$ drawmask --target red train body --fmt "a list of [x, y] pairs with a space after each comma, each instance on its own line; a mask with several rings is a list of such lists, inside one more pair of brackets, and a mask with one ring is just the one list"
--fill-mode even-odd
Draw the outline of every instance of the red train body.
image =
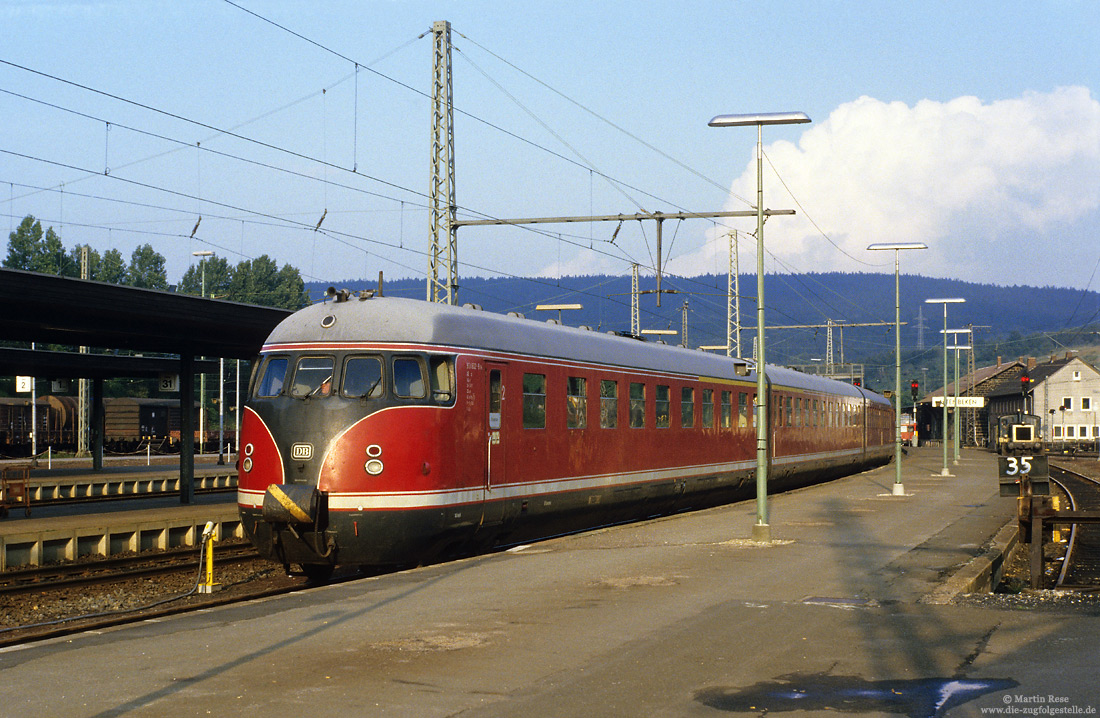
[[[725, 357], [475, 310], [400, 299], [366, 297], [311, 306], [286, 319], [269, 337], [253, 377], [243, 419], [238, 498], [244, 528], [263, 556], [322, 575], [338, 564], [383, 565], [416, 563], [457, 551], [478, 549], [753, 496], [755, 468], [755, 372]], [[893, 415], [886, 400], [861, 388], [770, 366], [770, 491], [825, 480], [886, 462], [892, 454]]]

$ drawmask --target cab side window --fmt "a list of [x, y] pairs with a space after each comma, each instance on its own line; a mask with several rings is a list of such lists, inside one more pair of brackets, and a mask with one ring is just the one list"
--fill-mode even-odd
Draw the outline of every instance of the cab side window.
[[445, 403], [450, 401], [454, 395], [454, 374], [453, 361], [450, 357], [432, 356], [429, 359], [429, 375], [432, 398]]
[[398, 398], [426, 398], [426, 387], [421, 362], [415, 357], [394, 357], [392, 365], [394, 393]]
[[282, 393], [289, 362], [288, 357], [271, 357], [264, 368], [262, 377], [255, 391], [256, 397], [275, 397]]

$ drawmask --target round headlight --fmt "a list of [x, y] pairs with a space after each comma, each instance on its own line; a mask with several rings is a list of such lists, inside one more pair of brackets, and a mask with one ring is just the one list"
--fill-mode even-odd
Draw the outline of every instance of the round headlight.
[[377, 459], [372, 459], [366, 462], [365, 467], [366, 472], [372, 476], [380, 474], [383, 470], [383, 462]]
[[251, 456], [254, 451], [254, 445], [251, 443], [247, 443], [244, 448], [244, 452], [246, 456]]
[[254, 463], [250, 457], [245, 457], [242, 463], [242, 467], [245, 472], [250, 472]]

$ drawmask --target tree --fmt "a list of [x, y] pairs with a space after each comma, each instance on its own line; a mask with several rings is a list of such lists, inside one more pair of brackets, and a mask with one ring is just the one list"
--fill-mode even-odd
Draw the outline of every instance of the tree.
[[202, 295], [205, 276], [205, 297], [235, 299], [231, 293], [231, 287], [233, 271], [226, 259], [217, 255], [204, 258], [198, 263], [191, 265], [183, 276], [179, 286], [180, 292], [196, 295]]
[[97, 274], [92, 277], [98, 281], [121, 285], [126, 283], [128, 273], [128, 269], [125, 261], [120, 252], [113, 248], [106, 251], [103, 255]]
[[22, 221], [17, 229], [9, 234], [8, 254], [2, 265], [7, 268], [68, 276], [79, 276], [79, 267], [65, 251], [60, 239], [52, 227], [43, 232], [41, 223], [29, 214]]
[[41, 253], [37, 259], [34, 271], [62, 276], [75, 277], [80, 277], [80, 266], [79, 261], [74, 261], [71, 255], [66, 252], [60, 238], [51, 227], [46, 230]]
[[21, 222], [17, 229], [9, 234], [8, 254], [3, 263], [4, 268], [33, 271], [36, 256], [41, 248], [43, 232], [41, 225], [32, 215], [28, 215]]
[[276, 262], [265, 254], [252, 260], [239, 263], [233, 272], [229, 293], [232, 300], [267, 306], [296, 310], [308, 304], [308, 297], [298, 270], [289, 264], [279, 268]]
[[168, 285], [165, 265], [166, 261], [164, 257], [158, 253], [148, 244], [138, 246], [133, 252], [129, 268], [127, 272], [129, 283], [133, 287], [152, 289], [167, 289]]

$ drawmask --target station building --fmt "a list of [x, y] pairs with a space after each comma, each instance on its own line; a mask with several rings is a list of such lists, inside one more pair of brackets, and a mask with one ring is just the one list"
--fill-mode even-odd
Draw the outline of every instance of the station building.
[[[981, 407], [964, 407], [959, 409], [960, 440], [963, 445], [986, 447], [991, 433], [990, 426], [999, 416], [1021, 412], [1041, 417], [1041, 439], [1056, 449], [1061, 445], [1070, 448], [1094, 447], [1100, 439], [1100, 370], [1069, 351], [1063, 356], [1052, 356], [1044, 363], [1030, 356], [1003, 363], [999, 358], [995, 365], [980, 368], [958, 379], [958, 396], [967, 398], [982, 397], [980, 403]], [[941, 390], [937, 389], [920, 400], [917, 407], [918, 425], [925, 437], [937, 440], [943, 436]], [[949, 437], [954, 430], [955, 412], [950, 409], [947, 429]], [[946, 386], [948, 397], [955, 396], [955, 382]]]

